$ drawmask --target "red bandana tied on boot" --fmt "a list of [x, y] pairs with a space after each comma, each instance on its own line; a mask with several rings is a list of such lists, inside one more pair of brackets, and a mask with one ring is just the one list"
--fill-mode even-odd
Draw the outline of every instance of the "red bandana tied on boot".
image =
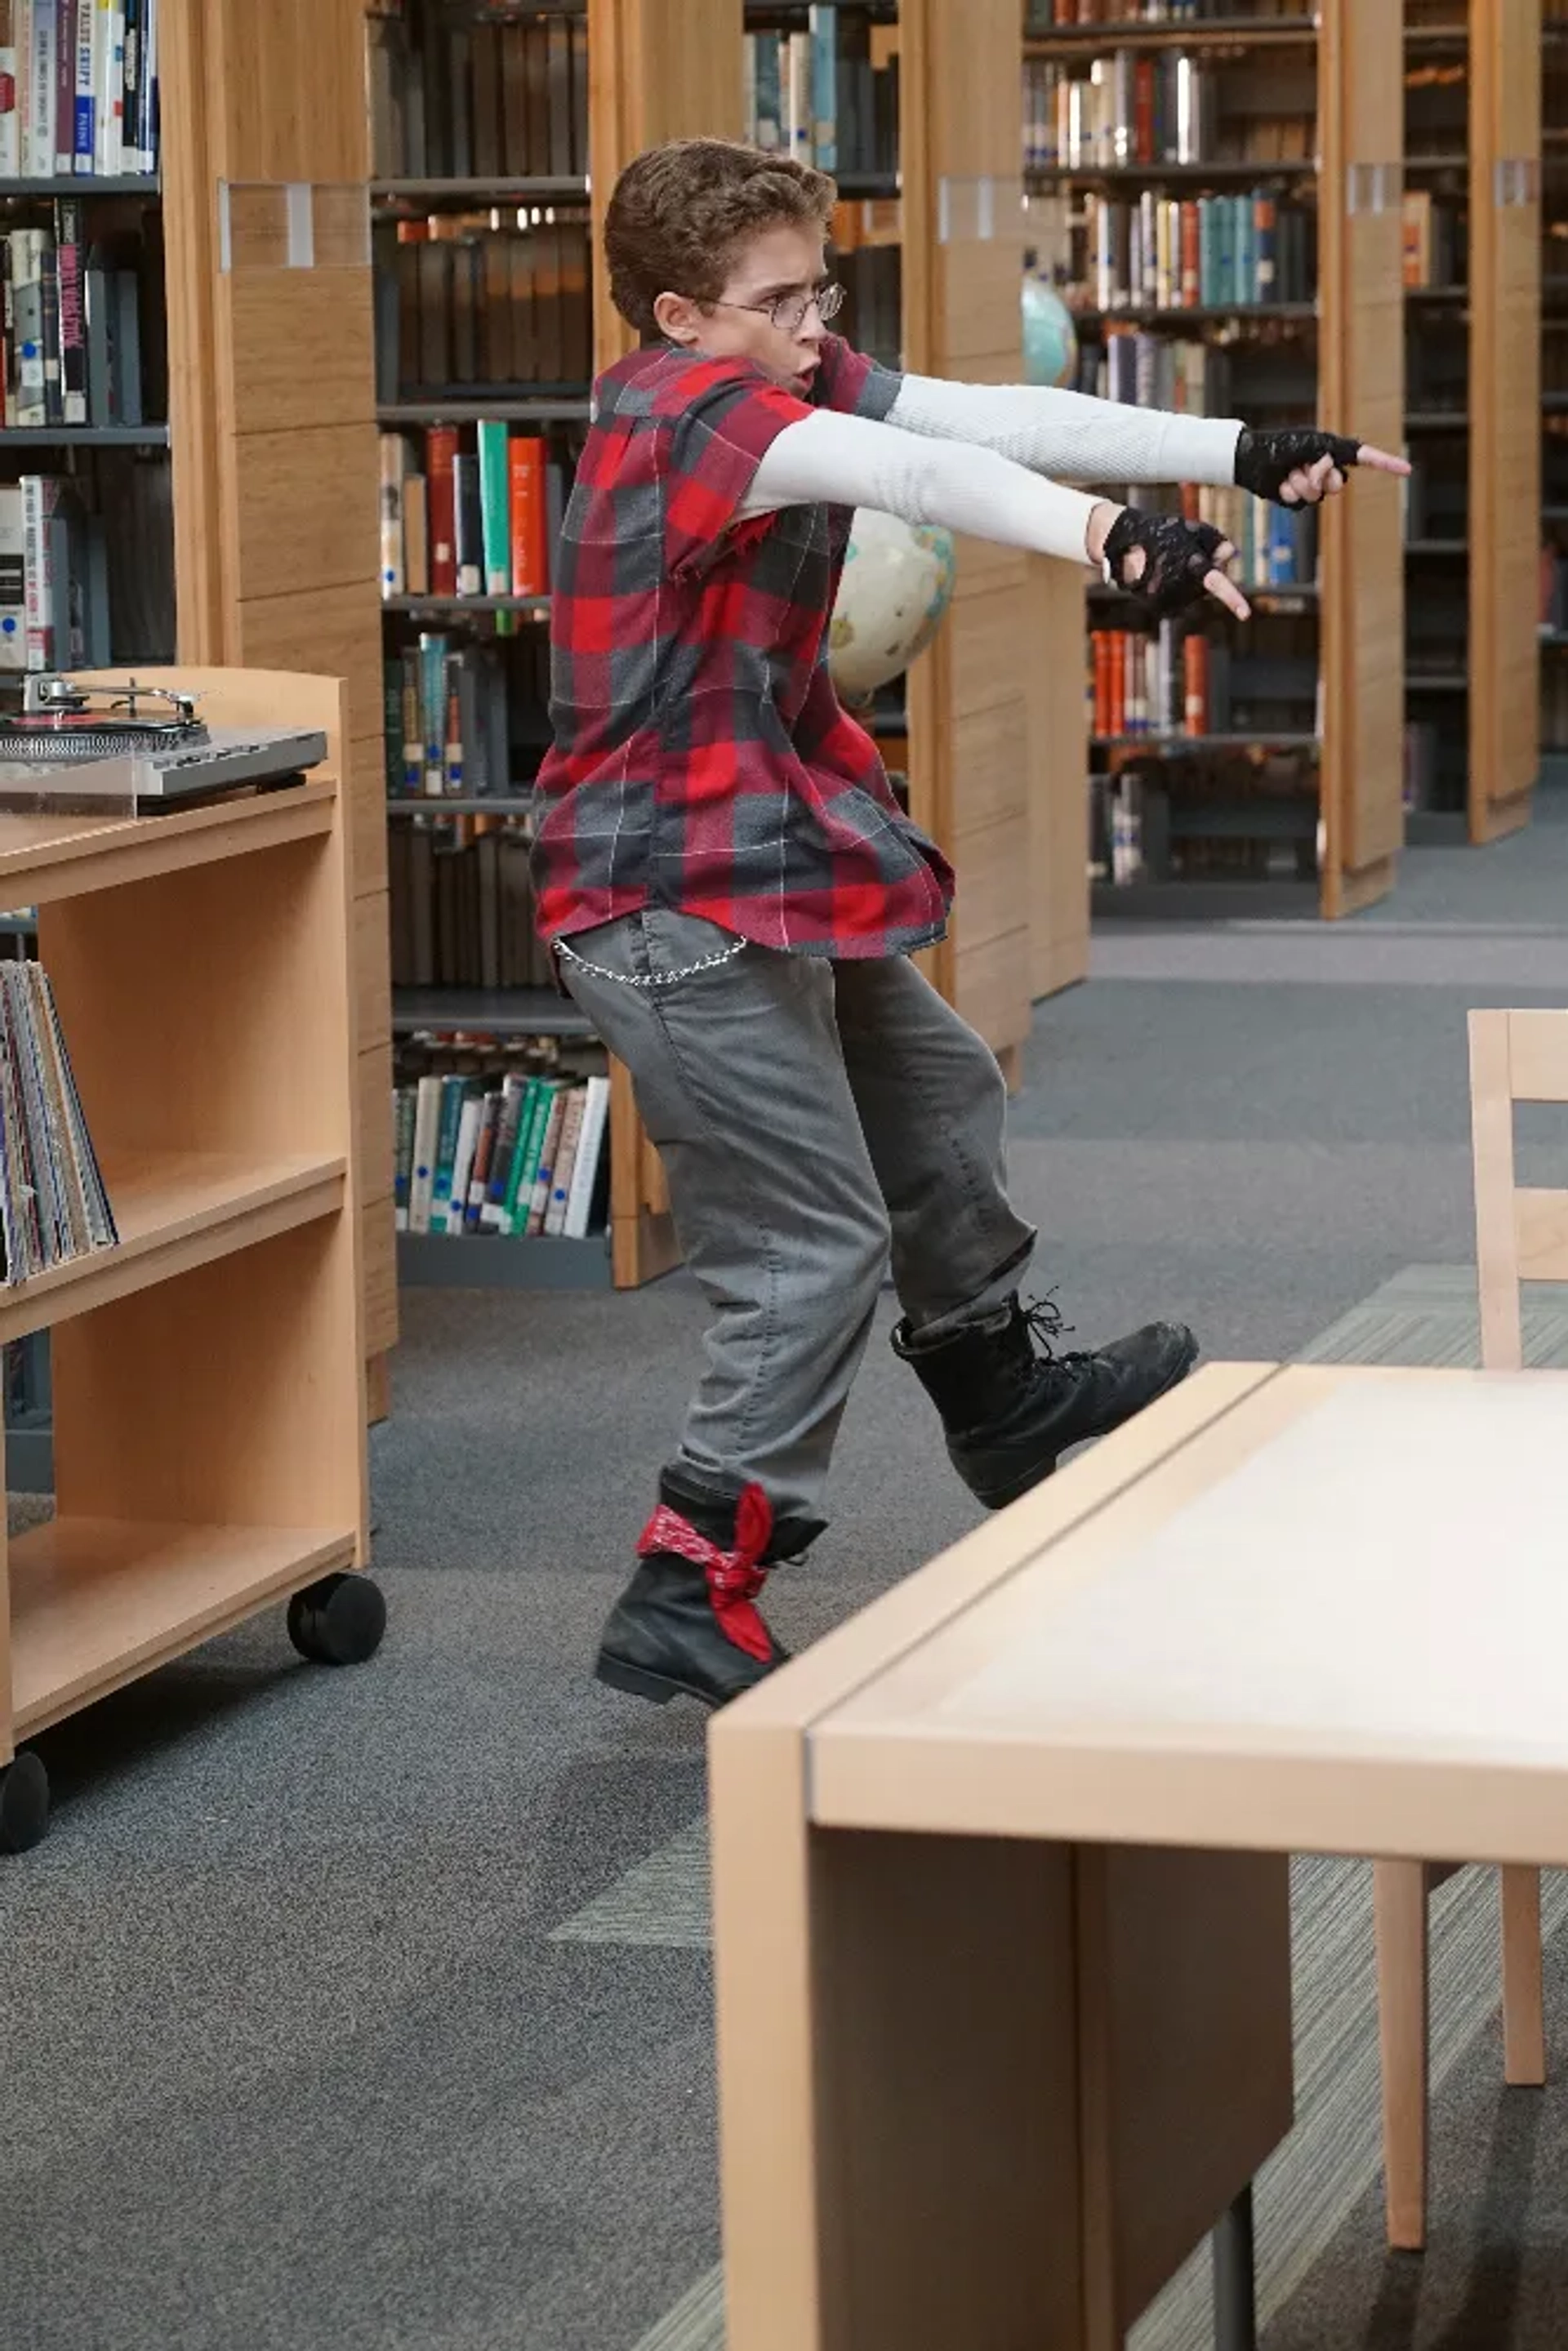
[[637, 1549], [640, 1558], [660, 1551], [674, 1554], [705, 1569], [712, 1608], [721, 1631], [732, 1644], [764, 1665], [774, 1656], [772, 1639], [755, 1604], [768, 1572], [760, 1562], [773, 1531], [773, 1512], [764, 1489], [754, 1482], [743, 1489], [737, 1507], [735, 1550], [726, 1552], [711, 1542], [678, 1512], [661, 1502], [640, 1537]]

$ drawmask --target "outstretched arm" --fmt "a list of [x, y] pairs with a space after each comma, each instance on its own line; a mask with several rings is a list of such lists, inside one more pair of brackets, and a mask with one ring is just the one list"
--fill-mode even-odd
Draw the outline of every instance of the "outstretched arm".
[[790, 506], [822, 503], [876, 508], [915, 524], [938, 525], [1007, 545], [1081, 563], [1112, 557], [1118, 578], [1171, 611], [1207, 590], [1243, 618], [1249, 608], [1219, 568], [1231, 551], [1216, 530], [1170, 517], [1142, 516], [1044, 478], [1011, 458], [966, 441], [931, 440], [866, 418], [820, 409], [786, 426], [767, 447], [738, 512], [744, 519]]
[[1238, 419], [1218, 419], [1129, 405], [1056, 388], [964, 383], [905, 374], [886, 421], [914, 434], [988, 447], [1026, 467], [1070, 481], [1238, 486], [1281, 504], [1314, 503], [1343, 486], [1345, 470], [1354, 464], [1393, 474], [1408, 474], [1407, 462], [1366, 444], [1310, 428], [1249, 429]]

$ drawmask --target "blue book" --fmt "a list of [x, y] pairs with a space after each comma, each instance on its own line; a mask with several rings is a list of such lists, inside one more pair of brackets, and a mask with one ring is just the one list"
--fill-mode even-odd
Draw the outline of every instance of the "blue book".
[[836, 0], [813, 0], [809, 9], [809, 28], [811, 46], [810, 83], [814, 165], [827, 172], [836, 171], [838, 152], [837, 89], [838, 13]]
[[784, 117], [780, 68], [780, 36], [776, 32], [762, 32], [753, 36], [755, 58], [756, 120], [752, 135], [757, 147], [775, 152], [784, 145]]

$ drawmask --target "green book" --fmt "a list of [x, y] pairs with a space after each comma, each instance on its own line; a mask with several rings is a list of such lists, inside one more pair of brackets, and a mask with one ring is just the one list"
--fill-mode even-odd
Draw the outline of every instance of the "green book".
[[508, 449], [509, 431], [506, 422], [487, 418], [477, 423], [485, 588], [486, 594], [502, 597], [508, 593], [511, 573], [509, 513]]
[[525, 1228], [554, 1098], [560, 1090], [559, 1081], [536, 1081], [536, 1095], [530, 1106], [527, 1132], [519, 1131], [519, 1147], [509, 1176], [503, 1230], [516, 1236]]
[[438, 1144], [432, 1198], [430, 1230], [444, 1233], [447, 1227], [447, 1207], [450, 1201], [455, 1152], [464, 1103], [468, 1089], [466, 1081], [460, 1076], [449, 1076], [443, 1080]]

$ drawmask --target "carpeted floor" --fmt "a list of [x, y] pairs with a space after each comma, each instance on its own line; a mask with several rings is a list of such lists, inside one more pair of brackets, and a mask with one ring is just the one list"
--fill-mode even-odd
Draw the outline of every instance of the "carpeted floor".
[[[371, 1446], [379, 1556], [393, 1626], [373, 1667], [337, 1677], [300, 1666], [270, 1615], [95, 1709], [42, 1741], [58, 1800], [50, 1840], [0, 1872], [0, 1991], [6, 2095], [0, 2105], [0, 2346], [25, 2351], [694, 2351], [718, 2344], [708, 1975], [701, 1904], [702, 1724], [691, 1714], [646, 1710], [593, 1687], [584, 1669], [677, 1416], [702, 1323], [698, 1300], [682, 1279], [633, 1297], [409, 1293], [392, 1419]], [[1161, 1312], [1191, 1318], [1211, 1356], [1295, 1355], [1361, 1308], [1453, 1348], [1469, 1238], [1463, 1012], [1469, 1002], [1561, 1002], [1568, 989], [1568, 810], [1550, 802], [1530, 837], [1484, 854], [1414, 853], [1395, 909], [1353, 926], [1103, 936], [1093, 984], [1040, 1009], [1014, 1123], [1014, 1187], [1042, 1232], [1037, 1272], [1088, 1341]], [[1568, 2336], [1550, 2188], [1568, 2158], [1568, 2096], [1501, 2101], [1476, 2027], [1490, 1996], [1476, 1880], [1457, 1896], [1451, 2071], [1438, 2109], [1447, 2168], [1415, 2335], [1363, 2207], [1367, 2069], [1333, 2026], [1365, 1907], [1344, 1874], [1303, 1917], [1301, 1952], [1321, 1986], [1327, 2158], [1282, 2198], [1319, 2247], [1298, 2281], [1265, 2210], [1265, 2291], [1278, 2351], [1330, 2344], [1531, 2351]], [[974, 1522], [885, 1337], [891, 1301], [845, 1424], [831, 1532], [777, 1593], [780, 1632], [804, 1643]], [[1474, 2314], [1508, 2265], [1498, 2214], [1519, 2206], [1513, 2335]], [[1197, 2351], [1203, 2296], [1189, 2281], [1149, 2325]]]

